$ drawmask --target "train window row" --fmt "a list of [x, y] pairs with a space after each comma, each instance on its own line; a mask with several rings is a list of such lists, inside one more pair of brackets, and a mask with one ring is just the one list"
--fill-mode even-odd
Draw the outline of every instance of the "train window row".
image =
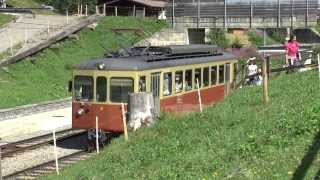
[[[74, 96], [75, 100], [80, 101], [93, 101], [94, 95], [95, 92], [95, 102], [104, 102], [108, 101], [107, 95], [109, 94], [109, 98], [111, 102], [128, 102], [128, 93], [133, 92], [134, 90], [134, 78], [118, 77], [112, 77], [109, 82], [106, 77], [102, 76], [96, 77], [96, 91], [94, 91], [94, 78], [91, 76], [75, 76], [74, 81]], [[168, 96], [197, 89], [197, 83], [199, 83], [199, 87], [202, 88], [224, 83], [225, 79], [225, 65], [216, 65], [214, 66], [209, 66], [201, 68], [178, 70], [173, 72], [169, 72], [163, 73], [163, 79], [162, 90], [163, 96]], [[147, 76], [139, 76], [139, 92], [147, 92]], [[108, 93], [108, 82], [110, 87]]]
[[[198, 83], [200, 88], [204, 87], [208, 87], [209, 85], [213, 86], [217, 85], [218, 82], [220, 84], [225, 82], [225, 65], [221, 65], [219, 66], [214, 66], [201, 68], [189, 69], [183, 71], [181, 70], [176, 71], [174, 74], [175, 77], [173, 77], [173, 72], [168, 72], [163, 74], [163, 95], [165, 96], [169, 96], [173, 94], [173, 93], [172, 89], [176, 93], [180, 93], [184, 91], [186, 92], [191, 90], [193, 89], [197, 89]], [[175, 83], [175, 87], [173, 88], [173, 80]], [[141, 86], [143, 85], [138, 85]], [[139, 91], [142, 92], [144, 91]]]

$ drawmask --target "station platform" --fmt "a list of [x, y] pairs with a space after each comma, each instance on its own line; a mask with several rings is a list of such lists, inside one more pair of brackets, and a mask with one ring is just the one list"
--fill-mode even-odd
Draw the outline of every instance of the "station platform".
[[61, 109], [38, 113], [17, 118], [0, 121], [0, 145], [33, 137], [49, 133], [54, 130], [58, 131], [71, 128], [72, 120], [72, 110], [71, 106]]

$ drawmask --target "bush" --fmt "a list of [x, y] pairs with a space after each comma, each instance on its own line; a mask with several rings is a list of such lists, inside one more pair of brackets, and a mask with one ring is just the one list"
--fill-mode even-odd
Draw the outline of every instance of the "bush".
[[218, 46], [218, 47], [227, 48], [229, 44], [228, 40], [226, 36], [226, 32], [222, 29], [212, 29], [208, 35], [207, 38], [209, 39], [210, 43], [210, 44], [214, 44]]
[[249, 40], [252, 44], [252, 45], [256, 47], [258, 46], [262, 46], [264, 43], [263, 37], [259, 36], [256, 32], [252, 31], [248, 31], [247, 34], [249, 38]]
[[240, 41], [237, 37], [232, 44], [231, 47], [234, 48], [242, 48], [243, 47], [243, 43], [242, 45]]
[[287, 35], [287, 33], [286, 29], [271, 29], [267, 30], [268, 35], [274, 40], [280, 43], [283, 43], [284, 42]]

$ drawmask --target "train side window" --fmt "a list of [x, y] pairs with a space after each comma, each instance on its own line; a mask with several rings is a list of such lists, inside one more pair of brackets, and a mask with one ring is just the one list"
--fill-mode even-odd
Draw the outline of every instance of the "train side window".
[[203, 87], [207, 87], [209, 84], [209, 67], [205, 67], [204, 69], [203, 67]]
[[128, 94], [134, 91], [134, 82], [132, 78], [111, 78], [110, 83], [110, 98], [112, 102], [120, 102], [127, 103], [128, 101]]
[[75, 76], [74, 81], [74, 97], [76, 101], [92, 101], [93, 99], [93, 87], [94, 89], [93, 82], [93, 77], [89, 76]]
[[194, 82], [194, 84], [195, 82], [194, 87], [197, 88], [197, 78], [199, 82], [199, 86], [201, 89], [201, 77], [202, 79], [201, 74], [201, 68], [197, 68], [196, 70], [195, 68], [195, 72], [194, 77], [195, 75]]
[[225, 72], [225, 65], [220, 65], [219, 68], [219, 83], [224, 83], [225, 75], [224, 70]]
[[216, 85], [217, 81], [217, 66], [212, 66], [211, 69], [211, 85]]
[[192, 77], [193, 75], [192, 70], [186, 70], [185, 73], [185, 91], [193, 90], [192, 89]]
[[176, 71], [175, 76], [175, 89], [176, 93], [179, 93], [183, 91], [183, 71]]
[[163, 82], [163, 94], [164, 96], [168, 96], [172, 94], [172, 73], [170, 72], [168, 73], [164, 73]]
[[99, 102], [105, 102], [107, 98], [107, 79], [104, 77], [97, 77], [96, 84], [96, 101]]
[[146, 76], [141, 76], [139, 79], [139, 92], [146, 92]]

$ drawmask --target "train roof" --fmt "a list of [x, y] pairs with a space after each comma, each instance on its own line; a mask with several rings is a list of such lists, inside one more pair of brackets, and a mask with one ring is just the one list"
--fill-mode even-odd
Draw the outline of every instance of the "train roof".
[[212, 62], [217, 62], [229, 60], [236, 60], [236, 57], [230, 53], [223, 52], [219, 52], [217, 47], [212, 45], [174, 45], [176, 46], [152, 47], [136, 47], [120, 51], [120, 53], [109, 55], [109, 57], [98, 58], [94, 59], [88, 61], [74, 66], [75, 69], [80, 70], [86, 70], [129, 71], [147, 70], [179, 66], [197, 64], [202, 64]]

